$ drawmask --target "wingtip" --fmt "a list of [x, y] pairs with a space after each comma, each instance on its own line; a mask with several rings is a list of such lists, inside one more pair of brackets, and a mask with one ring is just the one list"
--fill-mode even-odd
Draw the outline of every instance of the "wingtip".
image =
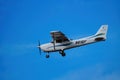
[[56, 30], [52, 31], [50, 33], [60, 32], [62, 31]]

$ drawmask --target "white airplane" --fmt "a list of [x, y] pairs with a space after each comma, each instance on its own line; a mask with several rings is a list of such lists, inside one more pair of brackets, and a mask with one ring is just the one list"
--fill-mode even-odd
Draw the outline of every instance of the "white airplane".
[[39, 44], [37, 47], [39, 48], [40, 52], [41, 55], [41, 50], [45, 52], [47, 52], [46, 57], [47, 58], [49, 58], [49, 54], [50, 52], [54, 52], [58, 51], [62, 56], [65, 56], [66, 55], [64, 51], [67, 49], [68, 49], [81, 46], [97, 42], [101, 41], [105, 41], [106, 40], [106, 36], [108, 27], [108, 25], [102, 25], [98, 31], [97, 32], [97, 33], [91, 36], [79, 39], [73, 40], [68, 39], [61, 31], [54, 31], [50, 32], [51, 36], [52, 36], [53, 40], [52, 42], [40, 45], [40, 41]]

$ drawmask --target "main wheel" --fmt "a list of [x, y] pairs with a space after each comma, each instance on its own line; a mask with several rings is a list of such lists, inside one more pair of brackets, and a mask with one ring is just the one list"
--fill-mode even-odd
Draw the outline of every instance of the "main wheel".
[[65, 52], [63, 51], [59, 51], [59, 52], [63, 57], [66, 56]]
[[62, 53], [63, 58], [65, 56], [67, 55], [64, 53]]
[[51, 56], [47, 55], [46, 54], [46, 58], [49, 58]]

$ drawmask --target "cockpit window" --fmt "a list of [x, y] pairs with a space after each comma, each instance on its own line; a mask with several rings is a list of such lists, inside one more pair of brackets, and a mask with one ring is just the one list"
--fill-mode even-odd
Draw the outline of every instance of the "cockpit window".
[[57, 42], [55, 43], [62, 43], [62, 40], [60, 39], [55, 41]]
[[[54, 41], [56, 42], [55, 43], [61, 43], [69, 40], [67, 39], [63, 39], [65, 40], [59, 39]], [[54, 43], [53, 41], [50, 43]]]

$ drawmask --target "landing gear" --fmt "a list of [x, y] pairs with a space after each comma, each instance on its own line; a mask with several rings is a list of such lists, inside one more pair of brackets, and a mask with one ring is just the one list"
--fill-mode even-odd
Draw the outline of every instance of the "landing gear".
[[67, 55], [64, 53], [61, 54], [63, 57]]
[[46, 58], [49, 58], [51, 56], [47, 55], [46, 54]]
[[48, 52], [46, 55], [46, 58], [49, 58], [50, 57]]
[[64, 58], [66, 55], [64, 51], [59, 51], [59, 52]]
[[[64, 51], [62, 50], [58, 52], [62, 55], [61, 56], [65, 57], [66, 55]], [[49, 52], [46, 54], [46, 58], [49, 58], [50, 57]]]

